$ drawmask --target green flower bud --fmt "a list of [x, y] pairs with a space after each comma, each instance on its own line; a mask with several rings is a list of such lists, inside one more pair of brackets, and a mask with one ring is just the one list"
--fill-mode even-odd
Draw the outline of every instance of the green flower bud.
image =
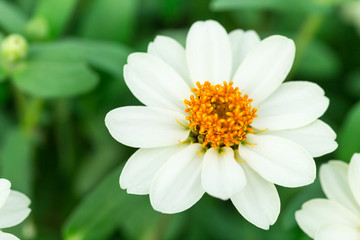
[[49, 27], [47, 22], [45, 18], [38, 16], [29, 21], [26, 27], [26, 32], [28, 37], [33, 40], [37, 40], [40, 41], [45, 40], [48, 38], [49, 32]]
[[11, 34], [4, 39], [1, 44], [1, 50], [0, 48], [1, 54], [1, 58], [4, 64], [10, 64], [18, 62], [26, 58], [28, 47], [27, 41], [20, 35], [16, 34]]

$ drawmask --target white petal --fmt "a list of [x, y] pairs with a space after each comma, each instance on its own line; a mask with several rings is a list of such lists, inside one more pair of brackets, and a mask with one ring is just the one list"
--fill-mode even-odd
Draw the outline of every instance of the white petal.
[[314, 160], [308, 152], [298, 144], [284, 138], [270, 135], [258, 135], [248, 134], [246, 141], [251, 144], [256, 144], [252, 147], [247, 144], [239, 144], [239, 153], [246, 163], [251, 167], [265, 179], [270, 182], [287, 187], [297, 187], [307, 185], [314, 181], [316, 173], [316, 168]]
[[149, 194], [151, 184], [154, 177], [157, 172], [166, 161], [173, 155], [180, 151], [179, 144], [177, 144], [169, 147], [142, 149], [137, 150], [130, 158], [126, 163], [122, 171], [120, 178], [120, 185], [122, 189], [126, 189], [128, 193], [133, 194]]
[[186, 210], [195, 204], [202, 196], [205, 192], [201, 186], [201, 168], [203, 160], [203, 156], [199, 153], [204, 149], [200, 144], [192, 144], [185, 147], [179, 152], [170, 158], [159, 170], [154, 179], [150, 189], [150, 200], [152, 205], [155, 210], [165, 213], [178, 213]]
[[323, 227], [330, 224], [341, 224], [352, 227], [358, 227], [360, 223], [358, 218], [351, 212], [337, 203], [330, 200], [324, 199], [315, 199], [307, 202], [303, 204], [302, 209], [296, 212], [295, 217], [301, 229], [307, 234], [314, 239], [315, 234]]
[[258, 117], [254, 119], [252, 126], [259, 129], [279, 130], [297, 128], [310, 124], [324, 114], [329, 104], [329, 100], [326, 96], [325, 98], [323, 89], [314, 83], [301, 81], [294, 82], [283, 83], [277, 91], [262, 103], [258, 111], [257, 110]]
[[303, 127], [293, 129], [277, 131], [266, 131], [265, 133], [278, 136], [283, 137], [295, 142], [300, 145], [304, 147], [314, 157], [319, 157], [334, 151], [338, 145], [335, 140], [336, 136], [335, 132], [330, 128], [327, 124], [320, 120], [317, 120], [312, 123]]
[[7, 200], [4, 205], [0, 210], [0, 229], [14, 226], [22, 222], [29, 214], [31, 210], [29, 208], [30, 202], [29, 198], [25, 195], [19, 192], [15, 191], [11, 191]]
[[252, 30], [246, 31], [246, 32], [240, 29], [238, 29], [229, 33], [229, 37], [231, 45], [232, 53], [232, 76], [233, 76], [244, 59], [247, 55], [256, 45], [260, 43], [260, 38], [256, 32]]
[[194, 84], [198, 81], [201, 83], [208, 81], [213, 84], [223, 83], [223, 81], [230, 81], [231, 67], [232, 65], [230, 41], [225, 29], [216, 21], [209, 20], [207, 21], [199, 21], [193, 24], [190, 29], [187, 37], [186, 46], [186, 50], [189, 72], [191, 78]]
[[181, 113], [173, 111], [156, 108], [140, 106], [132, 106], [130, 107], [123, 107], [112, 110], [106, 116], [105, 123], [111, 135], [118, 141], [128, 146], [150, 148], [174, 145], [184, 140], [188, 137], [189, 131], [188, 129], [180, 125], [177, 121], [178, 121], [185, 125], [189, 123], [185, 120], [185, 115]]
[[240, 165], [236, 161], [234, 157], [234, 153], [232, 149], [228, 147], [224, 147], [216, 151], [214, 148], [210, 148], [205, 154], [202, 168], [201, 182], [203, 187], [208, 194], [223, 200], [227, 200], [235, 194], [239, 192], [244, 187], [246, 183], [246, 179], [243, 171]]
[[353, 195], [357, 201], [359, 207], [360, 205], [360, 154], [354, 154], [352, 157], [351, 161], [349, 166], [348, 179]]
[[293, 41], [283, 36], [271, 36], [262, 41], [246, 56], [233, 77], [234, 85], [239, 87], [239, 89], [244, 90], [244, 93], [249, 95], [250, 98], [254, 100], [254, 106], [256, 106], [273, 93], [285, 79], [291, 68], [295, 54], [295, 46]]
[[280, 199], [274, 184], [271, 183], [265, 180], [254, 171], [245, 163], [241, 163], [246, 176], [247, 182], [245, 188], [237, 194], [230, 198], [233, 204], [243, 217], [256, 226], [265, 230], [269, 229], [269, 226], [275, 223], [280, 212]]
[[353, 227], [346, 226], [338, 224], [332, 224], [321, 228], [321, 229], [315, 236], [315, 240], [359, 240], [360, 238], [360, 230]]
[[180, 45], [177, 41], [169, 37], [163, 36], [157, 36], [154, 41], [148, 45], [148, 53], [157, 57], [161, 59], [166, 63], [172, 67], [191, 87], [192, 83], [189, 76], [186, 59], [186, 53], [184, 47]]
[[11, 185], [10, 181], [9, 181], [6, 179], [0, 178], [0, 210], [6, 201], [10, 193], [10, 189]]
[[18, 240], [20, 239], [15, 236], [11, 234], [2, 232], [0, 230], [0, 239], [3, 240]]
[[148, 106], [165, 108], [174, 110], [183, 111], [185, 109], [183, 101], [192, 94], [189, 87], [183, 79], [179, 75], [179, 74], [166, 63], [159, 58], [146, 53], [133, 53], [128, 58], [128, 63], [124, 68], [124, 77], [127, 85], [135, 96], [143, 103]]
[[[357, 212], [360, 217], [360, 208], [355, 199], [351, 191], [348, 180], [348, 171], [349, 167], [345, 162], [339, 161], [330, 161], [326, 164], [323, 164], [320, 168], [320, 179], [322, 188], [326, 195], [329, 199], [337, 202], [342, 205], [346, 207], [353, 212]], [[359, 187], [359, 185], [356, 186]]]

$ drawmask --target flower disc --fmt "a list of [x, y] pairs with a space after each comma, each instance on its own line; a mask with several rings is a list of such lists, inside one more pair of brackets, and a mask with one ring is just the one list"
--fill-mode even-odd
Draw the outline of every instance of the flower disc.
[[186, 100], [184, 101], [187, 107], [188, 108], [184, 111], [190, 115], [185, 118], [190, 121], [189, 127], [190, 127], [193, 137], [205, 147], [205, 146], [209, 145], [216, 148], [223, 146], [229, 147], [239, 143], [241, 140], [245, 140], [248, 132], [252, 133], [253, 131], [252, 127], [250, 126], [254, 118], [258, 116], [256, 114], [257, 109], [251, 107], [252, 99], [249, 99], [247, 93], [243, 96], [238, 87], [234, 88], [232, 82], [228, 83], [213, 85], [207, 81], [203, 84], [197, 83], [197, 88], [192, 89], [193, 95], [190, 96], [190, 100]]

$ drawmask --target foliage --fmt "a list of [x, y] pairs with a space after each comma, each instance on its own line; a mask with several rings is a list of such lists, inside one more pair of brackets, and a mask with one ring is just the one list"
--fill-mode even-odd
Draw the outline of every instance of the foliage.
[[151, 207], [147, 196], [133, 196], [120, 189], [118, 179], [123, 165], [134, 150], [118, 143], [111, 138], [104, 125], [105, 114], [111, 109], [122, 106], [140, 104], [126, 87], [123, 78], [123, 67], [130, 52], [146, 51], [147, 45], [158, 34], [169, 35], [184, 44], [188, 27], [195, 21], [201, 19], [217, 19], [230, 31], [239, 28], [256, 30], [263, 37], [280, 33], [294, 39], [297, 47], [297, 56], [289, 80], [303, 79], [318, 83], [325, 91], [330, 100], [330, 107], [322, 119], [329, 123], [338, 134], [339, 149], [334, 153], [317, 159], [317, 165], [336, 157], [348, 162], [353, 152], [360, 152], [360, 107], [359, 103], [360, 91], [360, 36], [353, 25], [345, 21], [339, 12], [347, 0], [184, 0], [0, 0], [0, 43], [7, 36], [14, 33], [22, 34], [28, 40], [29, 48], [27, 58], [13, 65], [0, 64], [0, 176], [7, 178], [13, 183], [12, 187], [27, 194], [32, 200], [32, 214], [21, 226], [9, 229], [23, 239], [57, 239], [76, 240], [99, 239], [228, 239], [303, 240], [308, 239], [294, 222], [294, 213], [305, 200], [323, 196], [319, 183], [299, 189], [279, 189], [282, 205], [282, 211], [276, 224], [267, 232], [256, 228], [242, 218], [232, 205], [206, 196], [190, 210], [177, 215], [164, 215], [154, 211]]

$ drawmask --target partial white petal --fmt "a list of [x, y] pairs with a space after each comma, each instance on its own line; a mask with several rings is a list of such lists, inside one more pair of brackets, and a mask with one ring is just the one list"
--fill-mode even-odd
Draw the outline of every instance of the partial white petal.
[[307, 202], [303, 204], [302, 209], [296, 212], [295, 217], [301, 229], [307, 234], [314, 239], [315, 234], [323, 227], [330, 224], [340, 224], [352, 227], [358, 227], [360, 223], [359, 218], [347, 209], [337, 203], [330, 200], [324, 199], [315, 199]]
[[0, 232], [0, 239], [3, 240], [18, 240], [20, 239], [15, 236], [11, 234], [2, 232], [1, 230]]
[[205, 154], [202, 168], [201, 182], [203, 187], [208, 194], [223, 200], [227, 200], [242, 189], [243, 189], [246, 183], [246, 179], [243, 171], [240, 165], [236, 161], [234, 157], [234, 153], [232, 149], [228, 147], [223, 147], [223, 148], [216, 150], [214, 148], [210, 148]]
[[320, 229], [320, 230], [315, 236], [315, 240], [359, 240], [360, 238], [360, 230], [357, 228], [347, 226], [338, 224], [332, 224], [324, 227]]
[[254, 105], [257, 106], [275, 91], [285, 79], [292, 66], [295, 54], [295, 46], [293, 41], [283, 36], [271, 36], [261, 41], [245, 58], [237, 70], [233, 78], [234, 86], [238, 86], [240, 90], [244, 90], [244, 93], [249, 95], [250, 98], [254, 100]]
[[314, 181], [316, 173], [316, 166], [314, 161], [310, 154], [301, 146], [287, 139], [270, 135], [258, 135], [248, 134], [246, 141], [251, 144], [254, 144], [253, 147], [247, 144], [239, 144], [239, 153], [246, 163], [251, 167], [265, 179], [270, 182], [287, 187], [297, 187], [307, 185]]
[[10, 193], [10, 189], [11, 185], [10, 181], [9, 181], [6, 179], [0, 178], [0, 210], [6, 201]]
[[240, 163], [245, 173], [247, 181], [245, 188], [237, 194], [230, 198], [233, 204], [243, 217], [256, 226], [263, 229], [269, 229], [269, 226], [275, 223], [280, 212], [280, 199], [274, 184], [271, 183], [265, 180], [248, 166], [246, 163]]
[[31, 210], [29, 209], [30, 202], [29, 198], [25, 195], [19, 192], [15, 191], [11, 191], [7, 200], [4, 205], [0, 210], [0, 229], [5, 228], [11, 227], [17, 225], [23, 221], [29, 214]]
[[240, 28], [229, 33], [229, 37], [231, 45], [232, 53], [232, 76], [233, 76], [244, 59], [247, 55], [256, 45], [260, 43], [260, 38], [256, 32], [252, 30], [246, 31], [241, 30]]
[[201, 185], [201, 170], [203, 159], [203, 154], [199, 155], [203, 148], [200, 144], [192, 144], [185, 147], [183, 147], [181, 151], [171, 157], [159, 170], [154, 179], [150, 189], [150, 200], [152, 205], [155, 210], [165, 213], [176, 213], [184, 211], [191, 207], [202, 197], [205, 192]]
[[146, 149], [142, 148], [135, 152], [126, 163], [122, 171], [120, 178], [120, 185], [122, 189], [126, 189], [128, 193], [133, 194], [149, 194], [151, 184], [154, 177], [157, 172], [166, 161], [173, 155], [180, 151], [179, 144], [177, 144], [169, 147], [153, 148]]
[[[360, 207], [355, 200], [350, 188], [348, 180], [348, 171], [349, 167], [347, 163], [340, 161], [333, 161], [328, 162], [327, 164], [323, 164], [320, 168], [320, 179], [323, 190], [328, 198], [346, 207], [353, 212], [357, 212], [360, 217]], [[359, 187], [359, 185], [356, 186]]]
[[154, 41], [148, 45], [148, 53], [157, 57], [161, 59], [166, 63], [170, 65], [191, 87], [192, 83], [189, 76], [186, 59], [186, 53], [184, 47], [175, 40], [169, 37], [163, 36], [157, 36]]
[[354, 154], [352, 157], [351, 161], [349, 166], [348, 179], [353, 195], [357, 201], [359, 207], [360, 205], [360, 154]]
[[335, 132], [330, 128], [327, 124], [320, 120], [317, 120], [312, 123], [303, 127], [293, 129], [277, 131], [266, 131], [265, 133], [282, 137], [286, 138], [297, 143], [305, 148], [314, 157], [319, 157], [334, 151], [338, 145], [335, 140], [336, 136]]
[[150, 107], [138, 106], [132, 106], [130, 107], [123, 107], [112, 110], [106, 116], [105, 123], [111, 135], [118, 141], [128, 146], [142, 148], [150, 148], [174, 145], [186, 139], [190, 130], [182, 126], [176, 121], [178, 121], [185, 125], [189, 123], [185, 119], [185, 115], [179, 112]]
[[134, 95], [143, 103], [148, 106], [157, 107], [181, 111], [185, 109], [183, 101], [192, 94], [189, 87], [183, 79], [179, 75], [179, 74], [166, 63], [159, 58], [146, 53], [133, 53], [128, 58], [128, 63], [124, 68], [124, 76], [126, 84]]
[[199, 21], [193, 24], [190, 29], [187, 37], [186, 46], [186, 50], [188, 66], [191, 79], [195, 84], [198, 80], [201, 83], [208, 81], [213, 84], [221, 84], [225, 81], [229, 82], [231, 73], [232, 61], [230, 41], [225, 29], [217, 22], [212, 20], [206, 21]]
[[294, 82], [287, 82], [281, 85], [278, 90], [262, 103], [258, 111], [257, 110], [258, 117], [254, 119], [252, 126], [259, 129], [279, 130], [297, 128], [308, 125], [313, 122], [321, 116], [322, 116], [328, 107], [329, 103], [329, 99], [325, 97], [323, 89], [314, 83], [302, 81], [298, 81]]

